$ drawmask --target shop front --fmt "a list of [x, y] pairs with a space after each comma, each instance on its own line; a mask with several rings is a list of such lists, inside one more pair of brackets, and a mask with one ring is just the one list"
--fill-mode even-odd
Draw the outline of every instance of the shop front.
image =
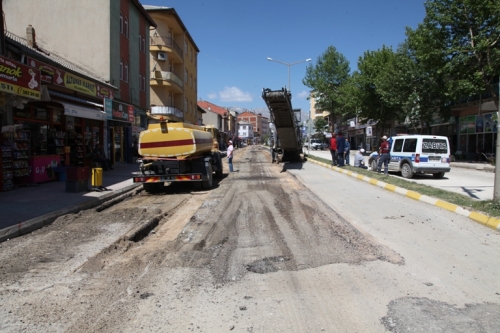
[[62, 167], [91, 167], [91, 152], [93, 147], [102, 142], [105, 117], [105, 113], [99, 110], [60, 101], [53, 101], [49, 102], [35, 102], [29, 103], [22, 109], [13, 108], [13, 119], [14, 125], [11, 131], [4, 132], [4, 137], [8, 137], [13, 143], [14, 151], [13, 151], [15, 174], [15, 185], [21, 185], [29, 183], [39, 183], [56, 179], [55, 168]]
[[132, 148], [133, 140], [132, 133], [133, 135], [134, 111], [134, 107], [131, 105], [113, 100], [105, 99], [104, 100], [104, 108], [107, 118], [108, 145], [106, 154], [107, 153], [113, 164], [120, 162], [133, 163], [133, 157]]
[[[16, 61], [0, 56], [0, 64], [3, 73], [0, 77], [0, 89], [2, 104], [2, 127], [0, 139], [1, 152], [0, 157], [0, 191], [12, 190], [16, 185], [23, 185], [30, 182], [30, 176], [33, 170], [49, 177], [45, 169], [33, 169], [34, 163], [38, 162], [31, 158], [33, 152], [46, 153], [46, 143], [36, 141], [31, 135], [31, 127], [43, 132], [47, 130], [47, 114], [45, 110], [32, 110], [26, 106], [29, 102], [41, 99], [41, 89], [40, 72]], [[13, 123], [13, 113], [18, 112], [17, 116], [31, 120], [29, 127]], [[46, 167], [51, 167], [53, 163], [58, 164], [57, 160], [49, 161]]]
[[497, 112], [492, 112], [478, 115], [470, 115], [459, 117], [458, 140], [458, 153], [456, 153], [460, 159], [460, 157], [468, 159], [476, 159], [480, 157], [479, 155], [483, 153], [490, 154], [496, 154], [496, 146], [498, 119]]

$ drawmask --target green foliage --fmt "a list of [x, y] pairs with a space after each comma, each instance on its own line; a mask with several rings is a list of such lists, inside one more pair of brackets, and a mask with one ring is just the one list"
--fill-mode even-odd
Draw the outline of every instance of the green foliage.
[[443, 93], [450, 99], [455, 99], [476, 94], [491, 93], [498, 107], [498, 92], [494, 85], [500, 72], [500, 1], [492, 0], [479, 1], [475, 0], [429, 0], [425, 3], [426, 11], [426, 17], [416, 30], [406, 29], [410, 48], [414, 50], [420, 66], [427, 72], [436, 73], [443, 78]]
[[390, 103], [386, 102], [383, 97], [385, 92], [381, 89], [380, 85], [386, 77], [385, 74], [393, 65], [396, 56], [391, 47], [383, 46], [382, 49], [375, 51], [366, 51], [363, 56], [358, 59], [358, 70], [353, 77], [354, 83], [358, 89], [357, 100], [360, 110], [358, 115], [365, 119], [381, 120], [382, 127], [393, 120], [402, 117], [397, 113], [398, 109]]
[[314, 93], [314, 97], [316, 101], [316, 109], [341, 114], [343, 113], [340, 87], [349, 79], [350, 71], [349, 63], [345, 57], [337, 51], [335, 47], [329, 46], [322, 55], [318, 57], [315, 65], [310, 64], [306, 69], [306, 74], [302, 82], [306, 86], [310, 88]]
[[316, 132], [320, 134], [320, 137], [324, 138], [325, 137], [323, 133], [324, 133], [325, 130], [327, 130], [328, 124], [326, 120], [322, 117], [317, 117], [314, 122], [314, 128]]

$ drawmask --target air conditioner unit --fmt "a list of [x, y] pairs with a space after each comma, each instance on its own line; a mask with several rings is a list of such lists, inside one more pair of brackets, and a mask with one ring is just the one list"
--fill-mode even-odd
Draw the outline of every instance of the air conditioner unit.
[[159, 61], [163, 61], [167, 60], [167, 54], [163, 52], [158, 52], [157, 58]]

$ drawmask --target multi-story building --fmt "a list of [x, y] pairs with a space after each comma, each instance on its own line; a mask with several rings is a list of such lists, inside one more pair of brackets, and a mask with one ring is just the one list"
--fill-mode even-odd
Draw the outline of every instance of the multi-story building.
[[[199, 100], [197, 103], [198, 107], [206, 111], [206, 114], [203, 114], [203, 120], [204, 124], [209, 125], [213, 125], [217, 127], [220, 132], [224, 133], [225, 137], [229, 139], [236, 140], [237, 138], [237, 113], [234, 111], [230, 111], [226, 108], [224, 108], [204, 100]], [[213, 117], [213, 112], [220, 116], [216, 118]], [[214, 123], [215, 118], [217, 122]]]
[[247, 144], [254, 144], [254, 132], [253, 125], [248, 122], [239, 120], [238, 125], [238, 135], [239, 139]]
[[171, 119], [201, 125], [203, 120], [197, 116], [197, 58], [200, 51], [174, 8], [144, 5], [144, 7], [157, 24], [157, 28], [150, 31], [150, 52], [151, 58], [150, 67], [151, 77], [150, 81], [151, 91], [151, 113], [160, 112], [164, 114], [168, 114]]
[[[252, 112], [248, 111], [246, 111], [238, 115], [238, 122], [243, 121], [251, 124], [254, 130], [254, 136], [256, 140], [257, 140], [263, 136], [263, 118], [262, 114], [256, 114]], [[269, 127], [267, 122], [267, 131], [269, 131]]]
[[[146, 126], [146, 112], [149, 108], [149, 35], [150, 27], [156, 27], [155, 23], [137, 0], [97, 0], [75, 1], [51, 0], [24, 0], [22, 1], [3, 1], [3, 9], [8, 30], [18, 36], [25, 36], [29, 24], [36, 30], [36, 39], [45, 49], [56, 53], [61, 57], [67, 59], [84, 70], [91, 72], [99, 79], [117, 88], [113, 95], [106, 99], [92, 98], [107, 114], [106, 124], [103, 130], [103, 140], [110, 158], [117, 161], [132, 161], [131, 149], [134, 131], [138, 131]], [[57, 98], [67, 100], [78, 98], [88, 99], [86, 82], [72, 78], [63, 78], [68, 86], [79, 86], [75, 93], [68, 91], [66, 95], [60, 93]], [[93, 125], [81, 123], [82, 128]]]
[[262, 138], [268, 138], [270, 135], [269, 120], [270, 119], [262, 115]]

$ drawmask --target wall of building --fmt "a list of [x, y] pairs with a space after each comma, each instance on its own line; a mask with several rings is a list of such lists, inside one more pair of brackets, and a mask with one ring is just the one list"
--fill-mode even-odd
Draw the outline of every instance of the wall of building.
[[26, 28], [30, 24], [35, 28], [37, 44], [43, 48], [54, 52], [93, 73], [98, 77], [106, 81], [110, 80], [109, 66], [111, 58], [107, 47], [111, 42], [109, 33], [110, 6], [115, 0], [108, 1], [92, 0], [78, 1], [56, 0], [3, 0], [3, 10], [5, 14], [7, 30], [21, 37], [26, 38]]

